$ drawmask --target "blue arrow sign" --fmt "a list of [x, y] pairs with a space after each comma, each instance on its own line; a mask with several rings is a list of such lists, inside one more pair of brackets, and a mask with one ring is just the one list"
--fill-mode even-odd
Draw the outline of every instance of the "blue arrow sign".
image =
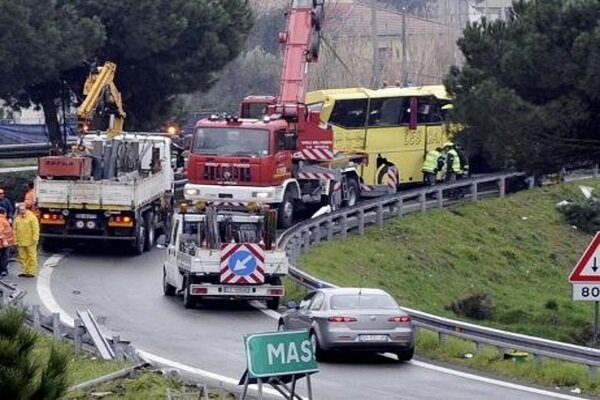
[[253, 254], [248, 251], [244, 250], [238, 250], [229, 258], [228, 265], [230, 270], [236, 275], [243, 276], [247, 276], [252, 274], [255, 270], [257, 266], [257, 259]]

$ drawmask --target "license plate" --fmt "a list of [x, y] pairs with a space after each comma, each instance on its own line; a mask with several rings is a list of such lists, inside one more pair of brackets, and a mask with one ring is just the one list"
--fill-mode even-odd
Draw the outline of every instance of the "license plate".
[[226, 293], [249, 293], [251, 292], [251, 288], [247, 287], [233, 287], [227, 286], [229, 287], [224, 287], [223, 290]]
[[96, 219], [96, 215], [97, 214], [76, 213], [75, 216], [77, 219], [86, 219], [90, 220], [92, 219]]
[[359, 335], [359, 341], [368, 342], [385, 342], [389, 341], [389, 336], [385, 335]]

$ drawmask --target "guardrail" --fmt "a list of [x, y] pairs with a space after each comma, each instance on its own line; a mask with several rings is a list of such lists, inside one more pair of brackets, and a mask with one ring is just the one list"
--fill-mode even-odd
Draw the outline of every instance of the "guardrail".
[[[277, 243], [279, 248], [285, 249], [292, 264], [289, 275], [292, 280], [309, 289], [335, 287], [333, 283], [326, 282], [304, 272], [298, 266], [297, 261], [298, 255], [324, 240], [331, 240], [335, 234], [346, 237], [349, 231], [356, 231], [362, 235], [367, 225], [375, 224], [382, 228], [385, 219], [416, 212], [425, 212], [430, 208], [441, 208], [465, 200], [476, 201], [482, 197], [497, 196], [502, 197], [506, 195], [507, 182], [511, 179], [524, 176], [518, 173], [513, 173], [468, 179], [454, 183], [398, 193], [369, 201], [310, 220], [301, 222], [283, 233]], [[600, 350], [495, 329], [441, 317], [415, 310], [403, 308], [410, 314], [415, 326], [437, 332], [440, 344], [444, 344], [446, 336], [453, 336], [474, 342], [479, 352], [482, 344], [497, 347], [502, 353], [507, 349], [521, 350], [533, 354], [537, 366], [541, 365], [543, 356], [588, 365], [591, 379], [595, 379], [598, 366], [600, 366]], [[458, 191], [460, 195], [461, 199], [456, 199]]]

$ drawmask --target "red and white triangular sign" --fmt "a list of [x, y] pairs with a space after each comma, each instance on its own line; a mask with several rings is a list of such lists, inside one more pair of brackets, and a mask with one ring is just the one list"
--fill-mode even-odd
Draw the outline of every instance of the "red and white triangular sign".
[[569, 278], [569, 282], [574, 283], [600, 283], [600, 232], [597, 232], [580, 259], [571, 272]]

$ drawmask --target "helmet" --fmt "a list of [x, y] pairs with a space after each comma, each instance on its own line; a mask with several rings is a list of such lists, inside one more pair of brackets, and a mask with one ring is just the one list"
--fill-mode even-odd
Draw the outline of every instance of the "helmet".
[[447, 142], [444, 144], [444, 148], [450, 147], [454, 147], [454, 143], [452, 142]]

